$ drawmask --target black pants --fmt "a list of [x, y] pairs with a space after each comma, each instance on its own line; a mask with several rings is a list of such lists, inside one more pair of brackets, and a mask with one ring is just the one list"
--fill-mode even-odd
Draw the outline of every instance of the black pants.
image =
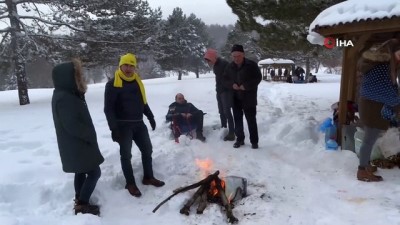
[[259, 139], [258, 135], [258, 131], [256, 117], [256, 106], [249, 107], [245, 107], [241, 106], [243, 105], [241, 101], [237, 100], [235, 100], [233, 106], [233, 113], [235, 125], [235, 134], [237, 138], [237, 141], [244, 141], [245, 137], [244, 132], [243, 117], [243, 113], [246, 118], [248, 126], [248, 128], [250, 136], [250, 142], [253, 144], [258, 144]]
[[121, 135], [121, 138], [119, 142], [120, 148], [121, 164], [123, 173], [127, 184], [135, 184], [135, 180], [132, 167], [131, 160], [132, 156], [131, 152], [132, 146], [132, 139], [139, 149], [141, 153], [141, 157], [144, 175], [143, 176], [144, 179], [148, 179], [153, 178], [152, 159], [152, 146], [147, 127], [146, 126], [143, 121], [140, 122], [128, 123], [119, 127]]
[[98, 180], [99, 179], [101, 175], [101, 171], [99, 166], [96, 167], [98, 168], [93, 169], [93, 170], [86, 173], [75, 173], [74, 182], [75, 194], [79, 201], [86, 203], [89, 203], [89, 200], [94, 190]]
[[233, 93], [230, 91], [226, 91], [224, 92], [220, 92], [216, 94], [218, 104], [218, 108], [220, 116], [221, 124], [222, 127], [226, 127], [228, 123], [229, 134], [230, 133], [234, 133], [234, 121], [231, 109], [232, 109], [233, 99]]

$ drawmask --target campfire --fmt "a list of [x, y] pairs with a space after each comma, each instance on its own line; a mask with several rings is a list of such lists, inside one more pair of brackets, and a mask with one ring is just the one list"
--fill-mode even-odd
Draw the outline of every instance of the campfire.
[[153, 213], [157, 211], [161, 206], [174, 196], [180, 193], [196, 188], [198, 188], [196, 192], [192, 196], [183, 206], [180, 211], [181, 214], [189, 215], [191, 206], [195, 203], [199, 204], [197, 205], [197, 214], [202, 214], [206, 207], [208, 203], [217, 203], [225, 208], [227, 218], [229, 223], [237, 223], [238, 219], [234, 216], [232, 211], [233, 207], [233, 202], [246, 196], [247, 188], [247, 180], [243, 178], [234, 176], [225, 177], [221, 179], [218, 175], [221, 173], [217, 171], [214, 173], [209, 175], [205, 178], [198, 182], [188, 186], [179, 188], [173, 191], [173, 194], [171, 195], [157, 206], [153, 211]]

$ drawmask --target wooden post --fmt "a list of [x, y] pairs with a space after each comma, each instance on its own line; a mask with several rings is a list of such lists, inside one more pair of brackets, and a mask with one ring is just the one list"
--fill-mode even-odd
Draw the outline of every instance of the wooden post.
[[[340, 93], [339, 108], [339, 113], [338, 117], [339, 121], [337, 129], [337, 140], [342, 147], [341, 143], [342, 137], [342, 125], [346, 125], [346, 117], [348, 109], [347, 106], [347, 101], [350, 100], [354, 101], [356, 96], [357, 84], [356, 80], [357, 76], [357, 63], [360, 51], [364, 47], [365, 43], [371, 36], [370, 32], [369, 34], [365, 34], [361, 36], [355, 42], [354, 47], [348, 47], [344, 48], [343, 53], [342, 72]], [[350, 37], [345, 37], [346, 41]]]

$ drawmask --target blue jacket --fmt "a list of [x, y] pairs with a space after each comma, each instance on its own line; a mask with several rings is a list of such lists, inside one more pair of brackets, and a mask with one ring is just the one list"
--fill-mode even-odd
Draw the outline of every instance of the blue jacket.
[[386, 63], [384, 64], [379, 64], [375, 66], [364, 75], [361, 85], [360, 92], [360, 96], [373, 101], [379, 102], [384, 104], [382, 111], [382, 116], [384, 119], [391, 120], [395, 117], [394, 108], [395, 107], [400, 105], [400, 97], [398, 93], [398, 89], [397, 84], [393, 84], [391, 80], [390, 73], [390, 65]]

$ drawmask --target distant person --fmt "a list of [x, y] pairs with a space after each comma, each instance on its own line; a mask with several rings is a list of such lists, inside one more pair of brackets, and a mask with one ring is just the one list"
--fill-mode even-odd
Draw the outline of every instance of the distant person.
[[358, 70], [362, 75], [361, 86], [359, 90], [359, 112], [361, 124], [363, 124], [364, 136], [360, 149], [359, 165], [357, 172], [357, 179], [362, 181], [373, 182], [383, 181], [382, 177], [374, 174], [377, 170], [376, 166], [371, 166], [370, 160], [372, 149], [376, 141], [389, 127], [391, 122], [395, 123], [399, 121], [400, 105], [400, 100], [397, 82], [397, 75], [399, 71], [400, 57], [400, 39], [391, 39], [378, 47], [374, 46], [363, 52], [361, 57], [358, 62]]
[[156, 124], [153, 114], [148, 104], [146, 96], [145, 89], [140, 77], [137, 72], [137, 63], [135, 54], [128, 53], [120, 57], [119, 66], [114, 75], [114, 78], [107, 82], [105, 89], [105, 101], [104, 110], [111, 132], [112, 140], [118, 143], [120, 147], [121, 164], [123, 173], [126, 180], [126, 185], [125, 187], [132, 196], [139, 197], [142, 195], [136, 184], [131, 161], [132, 156], [131, 151], [133, 140], [141, 152], [141, 157], [144, 174], [142, 180], [142, 184], [147, 185], [152, 185], [156, 187], [164, 186], [164, 182], [155, 178], [153, 173], [152, 160], [152, 155], [153, 149], [147, 128], [143, 120], [143, 114], [149, 120], [152, 130], [155, 130]]
[[232, 89], [234, 94], [233, 101], [233, 111], [235, 126], [236, 141], [233, 146], [234, 148], [238, 148], [244, 144], [245, 134], [244, 136], [243, 117], [243, 113], [245, 116], [247, 121], [250, 137], [251, 147], [257, 150], [259, 138], [256, 118], [257, 94], [258, 86], [262, 79], [262, 75], [257, 63], [244, 57], [245, 55], [243, 45], [236, 44], [232, 46], [231, 53], [233, 60], [227, 67], [223, 76], [223, 83], [226, 88]]
[[99, 166], [104, 160], [98, 145], [96, 133], [85, 99], [85, 95], [87, 87], [84, 77], [81, 63], [78, 59], [74, 59], [70, 62], [59, 64], [53, 68], [52, 75], [54, 86], [54, 90], [52, 98], [52, 111], [58, 145], [63, 171], [67, 173], [74, 173], [75, 203], [74, 209], [75, 213], [87, 213], [97, 215], [100, 213], [99, 206], [90, 204], [89, 201], [92, 194], [101, 175], [101, 171]]
[[196, 139], [197, 139], [203, 142], [207, 139], [203, 135], [203, 125], [204, 115], [203, 111], [198, 109], [191, 103], [187, 102], [183, 94], [178, 92], [175, 97], [175, 102], [171, 103], [168, 110], [166, 117], [166, 121], [173, 122], [172, 127], [173, 132], [176, 139], [183, 133], [183, 126], [186, 132], [190, 132], [192, 129], [196, 129]]
[[278, 71], [278, 76], [282, 76], [282, 68], [279, 68]]
[[289, 72], [285, 67], [283, 75], [286, 77], [289, 76]]
[[218, 56], [216, 49], [208, 49], [205, 53], [204, 58], [210, 67], [212, 67], [215, 75], [216, 83], [216, 94], [218, 106], [219, 114], [220, 114], [221, 128], [226, 128], [228, 124], [228, 134], [224, 137], [224, 141], [235, 141], [234, 126], [234, 122], [232, 113], [233, 91], [230, 89], [223, 86], [222, 82], [222, 78], [224, 71], [226, 67], [229, 63], [225, 60]]
[[270, 74], [272, 80], [274, 80], [275, 74], [275, 70], [276, 69], [272, 68]]
[[316, 83], [318, 81], [316, 75], [313, 75], [310, 71], [308, 79], [308, 83]]

